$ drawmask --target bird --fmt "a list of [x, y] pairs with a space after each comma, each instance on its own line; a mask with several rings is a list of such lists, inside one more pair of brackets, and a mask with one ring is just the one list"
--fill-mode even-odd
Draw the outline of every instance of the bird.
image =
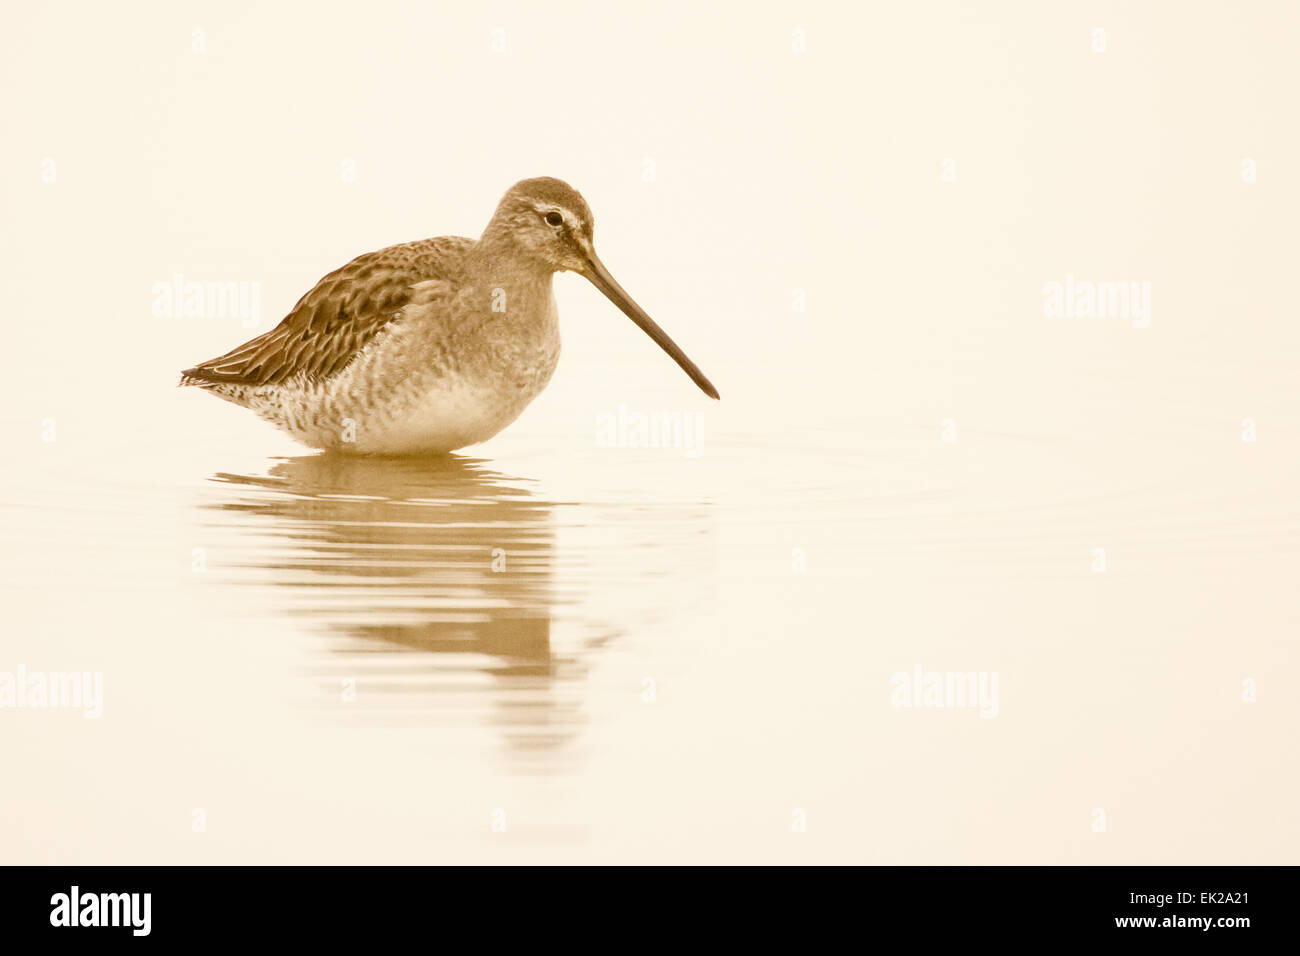
[[479, 239], [445, 236], [398, 244], [363, 254], [320, 279], [277, 326], [224, 354], [181, 372], [180, 386], [194, 386], [258, 414], [306, 446], [330, 452], [361, 455], [444, 454], [488, 440], [513, 422], [550, 381], [559, 359], [561, 341], [552, 280], [554, 273], [569, 270], [585, 277], [669, 355], [706, 395], [716, 400], [720, 394], [700, 369], [615, 280], [594, 251], [592, 210], [580, 193], [561, 179], [542, 177], [521, 180], [505, 192]]

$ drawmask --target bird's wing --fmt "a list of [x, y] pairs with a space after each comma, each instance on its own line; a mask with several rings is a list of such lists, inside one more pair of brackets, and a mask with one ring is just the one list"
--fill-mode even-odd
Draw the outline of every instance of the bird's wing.
[[276, 327], [223, 355], [182, 372], [181, 385], [241, 384], [260, 385], [280, 383], [301, 375], [317, 382], [344, 369], [380, 331], [390, 324], [413, 296], [412, 287], [424, 281], [455, 278], [465, 253], [475, 244], [474, 240], [457, 237], [441, 237], [397, 245], [362, 255], [321, 279]]

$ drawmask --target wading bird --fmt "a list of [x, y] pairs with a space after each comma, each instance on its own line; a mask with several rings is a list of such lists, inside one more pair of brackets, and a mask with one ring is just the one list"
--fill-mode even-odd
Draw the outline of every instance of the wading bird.
[[506, 192], [480, 239], [441, 237], [400, 244], [362, 255], [321, 279], [275, 328], [221, 356], [184, 371], [179, 384], [197, 386], [228, 401], [249, 408], [310, 447], [359, 454], [444, 453], [489, 439], [514, 421], [547, 384], [559, 360], [560, 338], [552, 281], [554, 272], [565, 270], [582, 274], [666, 351], [705, 393], [716, 400], [719, 392], [665, 332], [621, 288], [594, 252], [592, 213], [582, 196], [563, 181], [546, 177], [523, 180]]

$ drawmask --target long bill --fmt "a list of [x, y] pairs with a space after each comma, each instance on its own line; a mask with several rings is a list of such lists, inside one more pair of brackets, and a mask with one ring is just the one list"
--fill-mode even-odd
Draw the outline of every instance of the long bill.
[[581, 273], [668, 354], [688, 375], [706, 395], [714, 399], [720, 398], [717, 390], [699, 368], [666, 333], [628, 294], [615, 280], [593, 251], [587, 251], [587, 268]]

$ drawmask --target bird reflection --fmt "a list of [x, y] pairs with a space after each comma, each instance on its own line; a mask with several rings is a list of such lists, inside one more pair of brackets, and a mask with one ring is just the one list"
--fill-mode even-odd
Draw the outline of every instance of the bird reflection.
[[359, 719], [388, 726], [451, 725], [473, 720], [499, 727], [514, 756], [554, 757], [577, 733], [583, 719], [575, 683], [586, 675], [582, 656], [601, 641], [576, 639], [565, 651], [556, 651], [552, 630], [555, 605], [553, 504], [534, 494], [529, 482], [492, 471], [483, 461], [460, 457], [424, 460], [370, 459], [322, 455], [282, 460], [263, 475], [216, 474], [213, 479], [225, 486], [221, 497], [207, 506], [220, 512], [222, 522], [273, 536], [272, 547], [256, 549], [252, 566], [291, 592], [285, 613], [303, 616], [328, 637], [313, 672], [320, 689], [313, 702], [327, 718], [352, 724]]

